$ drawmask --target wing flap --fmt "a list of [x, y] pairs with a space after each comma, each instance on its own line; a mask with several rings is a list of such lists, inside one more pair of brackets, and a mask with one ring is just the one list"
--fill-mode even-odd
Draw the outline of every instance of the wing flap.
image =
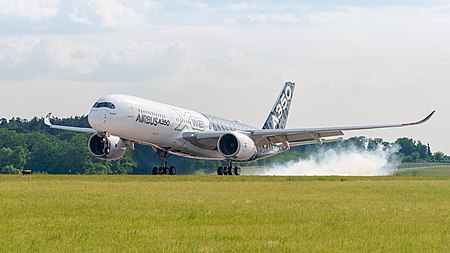
[[218, 139], [219, 139], [221, 135], [225, 133], [225, 132], [221, 133], [223, 132], [205, 131], [207, 132], [185, 132], [182, 134], [182, 138], [190, 143], [195, 146], [203, 149], [212, 150], [216, 149]]

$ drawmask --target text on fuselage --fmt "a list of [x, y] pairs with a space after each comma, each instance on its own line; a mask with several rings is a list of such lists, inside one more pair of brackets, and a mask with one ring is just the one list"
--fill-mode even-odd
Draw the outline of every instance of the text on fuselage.
[[278, 125], [282, 119], [285, 112], [292, 98], [292, 90], [290, 86], [286, 86], [285, 90], [284, 90], [282, 95], [272, 114], [272, 124], [275, 129]]
[[[165, 126], [170, 126], [170, 121], [166, 119], [163, 118], [164, 115], [155, 113], [149, 112], [142, 110], [139, 109], [138, 112], [137, 119], [136, 117], [136, 122], [138, 122], [149, 125], [158, 126], [158, 125]], [[151, 114], [156, 114], [156, 116], [154, 115], [148, 115]]]

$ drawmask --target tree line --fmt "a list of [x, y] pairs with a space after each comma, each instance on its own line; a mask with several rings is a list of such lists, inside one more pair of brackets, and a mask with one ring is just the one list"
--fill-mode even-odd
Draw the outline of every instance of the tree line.
[[[159, 166], [160, 162], [152, 149], [146, 146], [136, 145], [134, 152], [128, 148], [124, 157], [116, 161], [102, 161], [92, 156], [88, 150], [87, 145], [89, 134], [51, 129], [44, 124], [42, 118], [35, 118], [28, 120], [15, 117], [9, 120], [4, 118], [0, 119], [0, 173], [19, 173], [21, 169], [30, 169], [36, 172], [58, 174], [150, 174], [152, 167]], [[426, 145], [419, 141], [404, 137], [397, 139], [393, 144], [378, 138], [374, 139], [363, 137], [353, 137], [338, 143], [325, 143], [323, 148], [351, 148], [370, 150], [397, 145], [399, 146], [398, 156], [402, 162], [409, 163], [433, 162], [446, 163], [450, 162], [450, 157], [441, 152], [432, 152], [429, 144]], [[222, 161], [212, 161], [188, 159], [172, 155], [169, 159], [170, 164], [176, 166], [179, 174], [190, 174], [200, 172], [213, 173], [217, 167], [221, 165]], [[305, 158], [319, 150], [320, 145], [307, 145], [293, 148], [289, 151], [270, 158], [244, 164], [251, 166], [265, 165], [294, 159]], [[86, 115], [61, 119], [54, 119], [55, 124], [72, 126], [89, 127]]]

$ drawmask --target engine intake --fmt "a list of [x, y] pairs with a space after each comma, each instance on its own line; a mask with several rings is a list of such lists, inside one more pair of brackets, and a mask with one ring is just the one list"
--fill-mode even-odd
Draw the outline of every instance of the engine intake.
[[92, 155], [99, 159], [104, 160], [116, 160], [121, 158], [125, 154], [126, 150], [126, 145], [123, 140], [119, 137], [110, 135], [111, 136], [106, 136], [95, 134], [90, 137], [88, 144], [88, 148]]
[[255, 144], [251, 138], [244, 134], [235, 132], [237, 133], [227, 133], [221, 136], [218, 141], [217, 147], [220, 154], [226, 158], [231, 160], [240, 161], [244, 161], [248, 160], [253, 156], [254, 156], [256, 152], [256, 148]]

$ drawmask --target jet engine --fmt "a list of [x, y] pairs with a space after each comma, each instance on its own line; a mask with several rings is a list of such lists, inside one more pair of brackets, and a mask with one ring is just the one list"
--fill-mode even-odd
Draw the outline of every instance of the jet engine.
[[119, 137], [110, 135], [110, 136], [94, 134], [90, 138], [88, 142], [89, 151], [97, 158], [103, 160], [116, 160], [121, 158], [125, 154], [126, 150], [126, 145], [124, 141]]
[[226, 133], [219, 138], [217, 146], [219, 151], [221, 155], [228, 159], [236, 161], [245, 161], [249, 159], [256, 154], [256, 147], [254, 141], [246, 135], [241, 133]]

